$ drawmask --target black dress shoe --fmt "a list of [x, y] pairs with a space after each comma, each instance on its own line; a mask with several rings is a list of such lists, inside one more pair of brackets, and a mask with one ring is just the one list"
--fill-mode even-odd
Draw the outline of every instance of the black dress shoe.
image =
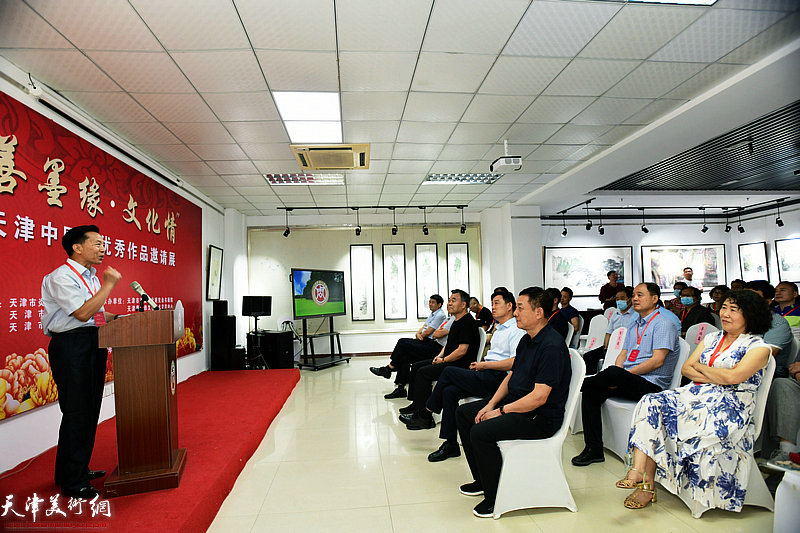
[[578, 455], [572, 458], [571, 463], [576, 466], [587, 466], [593, 463], [604, 462], [604, 454], [602, 450], [595, 450], [588, 447], [585, 447], [583, 451]]
[[405, 407], [399, 409], [399, 413], [402, 414], [412, 414], [416, 412], [417, 408], [413, 403]]
[[429, 462], [440, 462], [452, 457], [457, 457], [461, 456], [460, 447], [457, 442], [445, 441], [440, 447], [439, 449], [429, 454], [428, 459]]
[[475, 506], [473, 510], [473, 514], [478, 517], [483, 518], [489, 518], [493, 517], [494, 511], [494, 503], [488, 502], [484, 499], [482, 502]]
[[391, 369], [387, 366], [380, 367], [369, 367], [370, 372], [377, 376], [383, 377], [387, 379], [391, 378]]
[[413, 414], [406, 424], [407, 429], [412, 430], [419, 430], [435, 428], [436, 424], [428, 411]]
[[75, 489], [69, 489], [62, 487], [62, 495], [65, 496], [75, 498], [80, 498], [86, 500], [90, 500], [97, 496], [99, 496], [99, 492], [95, 488], [91, 486], [86, 486]]
[[407, 394], [404, 386], [399, 386], [392, 391], [392, 392], [385, 395], [384, 396], [385, 399], [395, 399], [406, 398]]
[[398, 418], [402, 423], [407, 424], [408, 424], [411, 419], [415, 416], [415, 413], [403, 413], [405, 414], [400, 414]]
[[88, 476], [89, 480], [91, 480], [101, 478], [105, 476], [107, 471], [103, 470], [96, 470], [98, 471], [89, 470], [88, 472]]
[[479, 481], [473, 481], [473, 482], [461, 485], [458, 490], [463, 494], [467, 496], [479, 496], [484, 494], [484, 491]]

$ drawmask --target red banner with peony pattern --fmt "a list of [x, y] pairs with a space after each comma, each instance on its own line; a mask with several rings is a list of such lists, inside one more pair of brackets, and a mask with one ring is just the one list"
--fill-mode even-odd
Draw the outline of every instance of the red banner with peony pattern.
[[[97, 224], [106, 244], [105, 260], [97, 267], [100, 280], [105, 266], [110, 265], [122, 273], [122, 277], [104, 306], [108, 312], [125, 314], [138, 311], [139, 297], [128, 285], [137, 280], [162, 308], [171, 308], [180, 299], [185, 309], [185, 335], [177, 343], [178, 357], [201, 349], [202, 339], [202, 209], [77, 135], [0, 91], [0, 265], [3, 273], [0, 280], [0, 420], [57, 400], [57, 389], [51, 377], [48, 356], [49, 338], [42, 333], [41, 283], [44, 276], [65, 262], [66, 256], [60, 239], [68, 228], [84, 224]], [[106, 380], [113, 380], [112, 352], [108, 358]]]

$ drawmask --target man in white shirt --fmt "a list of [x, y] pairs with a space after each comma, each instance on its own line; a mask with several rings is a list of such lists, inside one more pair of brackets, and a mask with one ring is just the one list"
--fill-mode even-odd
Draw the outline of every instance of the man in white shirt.
[[[426, 404], [428, 411], [442, 414], [440, 437], [445, 440], [441, 447], [428, 456], [429, 461], [436, 462], [461, 455], [457, 439], [457, 429], [455, 421], [455, 412], [460, 399], [472, 396], [485, 397], [493, 395], [512, 367], [517, 345], [526, 332], [518, 327], [513, 314], [516, 308], [515, 298], [509, 291], [494, 294], [492, 298], [492, 315], [496, 322], [490, 349], [483, 361], [471, 363], [470, 368], [449, 367], [443, 372]], [[415, 419], [406, 424], [408, 429], [427, 429], [433, 427], [428, 423], [416, 424]]]
[[599, 362], [605, 358], [608, 346], [611, 336], [615, 330], [621, 327], [627, 327], [636, 313], [633, 310], [632, 304], [633, 288], [628, 285], [618, 291], [615, 296], [616, 300], [616, 308], [610, 317], [603, 344], [602, 346], [584, 353], [583, 357], [586, 364], [587, 374], [591, 375], [598, 371]]
[[703, 285], [698, 281], [693, 281], [693, 269], [687, 266], [683, 270], [683, 276], [684, 280], [688, 286], [696, 288], [703, 292]]

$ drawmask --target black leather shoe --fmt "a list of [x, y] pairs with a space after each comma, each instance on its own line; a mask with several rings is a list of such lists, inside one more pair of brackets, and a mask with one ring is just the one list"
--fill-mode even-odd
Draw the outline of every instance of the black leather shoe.
[[481, 485], [478, 481], [474, 481], [468, 484], [464, 484], [459, 487], [459, 491], [463, 494], [467, 496], [479, 496], [484, 494], [484, 491]]
[[492, 518], [494, 511], [494, 504], [489, 502], [484, 499], [482, 502], [475, 506], [473, 510], [473, 514], [478, 517], [483, 518]]
[[90, 500], [97, 496], [99, 496], [99, 492], [95, 488], [91, 486], [86, 486], [75, 489], [62, 488], [62, 495], [68, 497], [77, 498], [81, 498], [85, 500]]
[[380, 367], [369, 367], [370, 372], [377, 376], [383, 377], [387, 379], [391, 378], [391, 369], [387, 366]]
[[578, 455], [572, 458], [571, 463], [576, 466], [587, 466], [594, 463], [604, 462], [604, 454], [602, 450], [598, 451], [585, 446], [583, 451]]
[[461, 456], [460, 447], [457, 442], [453, 442], [445, 441], [438, 450], [435, 451], [428, 455], [428, 462], [440, 462], [452, 457], [457, 457]]
[[386, 399], [395, 399], [406, 398], [407, 394], [404, 386], [400, 386], [396, 388], [391, 392], [383, 396]]
[[407, 429], [412, 430], [417, 430], [430, 429], [435, 428], [436, 425], [430, 413], [426, 411], [423, 413], [416, 413], [410, 418], [406, 424]]
[[416, 412], [417, 408], [413, 403], [405, 407], [399, 409], [399, 413], [402, 414], [412, 414]]
[[402, 423], [407, 424], [408, 424], [410, 420], [414, 417], [415, 413], [403, 413], [405, 414], [400, 414], [398, 418]]
[[106, 476], [106, 471], [104, 470], [96, 470], [98, 471], [89, 470], [88, 472], [88, 476], [89, 480], [97, 479]]

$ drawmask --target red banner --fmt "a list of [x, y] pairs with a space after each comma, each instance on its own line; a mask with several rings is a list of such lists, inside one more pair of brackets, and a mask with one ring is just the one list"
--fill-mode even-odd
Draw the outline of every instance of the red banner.
[[[47, 350], [49, 339], [42, 332], [41, 282], [44, 276], [65, 262], [67, 257], [60, 240], [67, 229], [84, 224], [97, 224], [106, 244], [105, 260], [98, 268], [99, 277], [107, 264], [116, 268], [123, 276], [106, 303], [105, 310], [115, 313], [130, 313], [138, 310], [139, 297], [128, 285], [137, 280], [160, 307], [171, 308], [180, 299], [185, 309], [186, 334], [177, 342], [178, 356], [199, 350], [202, 340], [202, 209], [126, 164], [4, 93], [0, 92], [0, 296], [0, 419], [58, 399], [50, 372]], [[110, 354], [107, 370], [107, 381], [113, 378]]]

